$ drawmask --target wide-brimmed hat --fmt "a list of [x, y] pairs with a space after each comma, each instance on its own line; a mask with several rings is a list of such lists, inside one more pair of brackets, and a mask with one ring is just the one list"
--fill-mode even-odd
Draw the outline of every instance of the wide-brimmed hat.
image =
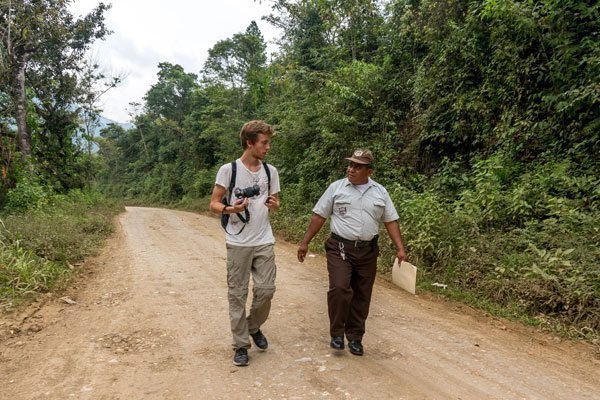
[[373, 155], [371, 151], [367, 149], [358, 149], [353, 152], [353, 153], [351, 157], [345, 158], [345, 159], [359, 164], [368, 165], [372, 164], [374, 161]]

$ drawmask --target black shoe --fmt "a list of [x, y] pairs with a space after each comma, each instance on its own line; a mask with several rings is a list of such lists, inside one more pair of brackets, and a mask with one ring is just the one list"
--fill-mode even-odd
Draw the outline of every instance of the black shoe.
[[246, 348], [239, 348], [235, 350], [235, 354], [233, 360], [233, 364], [237, 366], [247, 366], [249, 362], [248, 353]]
[[360, 356], [364, 355], [364, 350], [362, 344], [360, 340], [352, 340], [348, 342], [348, 347], [350, 352], [355, 355]]
[[250, 334], [255, 344], [259, 349], [265, 351], [268, 347], [268, 342], [266, 338], [263, 334], [260, 329], [256, 332]]
[[343, 337], [339, 336], [335, 336], [337, 337], [332, 337], [330, 344], [331, 348], [335, 349], [336, 350], [343, 350], [344, 348], [344, 341]]

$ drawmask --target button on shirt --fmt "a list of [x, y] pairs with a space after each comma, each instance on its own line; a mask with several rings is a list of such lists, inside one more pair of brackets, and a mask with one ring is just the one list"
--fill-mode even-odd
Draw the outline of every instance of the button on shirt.
[[371, 240], [379, 231], [379, 223], [393, 221], [399, 218], [396, 210], [386, 189], [381, 185], [369, 178], [367, 188], [362, 194], [346, 177], [331, 184], [318, 201], [312, 211], [325, 219], [331, 216], [330, 231], [349, 240]]

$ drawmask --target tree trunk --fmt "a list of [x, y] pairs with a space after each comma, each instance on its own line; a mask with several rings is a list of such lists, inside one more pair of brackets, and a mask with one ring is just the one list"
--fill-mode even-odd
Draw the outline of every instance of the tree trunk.
[[13, 170], [12, 157], [11, 142], [14, 142], [14, 137], [9, 137], [13, 135], [5, 127], [0, 125], [0, 161], [1, 165], [0, 168], [1, 171], [0, 180], [2, 183], [3, 187], [0, 191], [9, 189], [15, 187], [15, 183], [13, 179]]
[[15, 117], [17, 129], [17, 146], [20, 151], [22, 160], [25, 161], [31, 156], [31, 138], [27, 124], [27, 99], [25, 85], [25, 70], [27, 61], [26, 56], [23, 56], [18, 59], [14, 72], [14, 81], [15, 85], [14, 89], [15, 93]]

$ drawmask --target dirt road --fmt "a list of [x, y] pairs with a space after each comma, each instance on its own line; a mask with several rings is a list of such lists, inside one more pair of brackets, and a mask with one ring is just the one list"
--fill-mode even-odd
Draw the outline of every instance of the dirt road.
[[101, 255], [86, 263], [83, 274], [62, 298], [50, 297], [19, 314], [0, 319], [0, 399], [384, 399], [598, 399], [600, 395], [600, 365], [588, 346], [561, 341], [516, 325], [484, 317], [466, 307], [407, 294], [381, 279], [377, 282], [364, 341], [366, 356], [357, 358], [346, 351], [335, 355], [328, 347], [328, 322], [325, 303], [327, 286], [325, 262], [321, 256], [311, 257], [302, 265], [295, 260], [296, 245], [281, 242], [277, 243], [278, 284], [271, 315], [263, 329], [271, 344], [267, 352], [250, 349], [250, 367], [233, 367], [227, 309], [224, 237], [216, 219], [179, 211], [130, 207], [119, 219], [118, 231]]

